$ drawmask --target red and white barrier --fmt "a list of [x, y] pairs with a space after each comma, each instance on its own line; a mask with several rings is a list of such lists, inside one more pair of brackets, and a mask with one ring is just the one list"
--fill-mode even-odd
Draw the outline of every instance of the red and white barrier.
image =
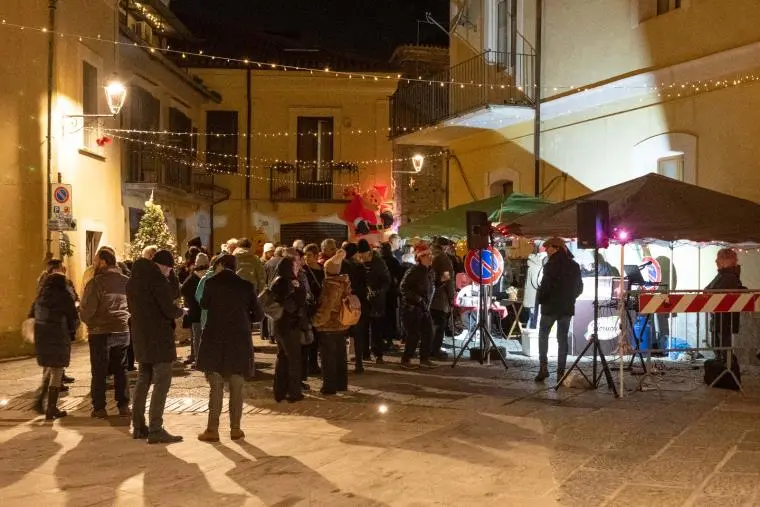
[[706, 292], [684, 293], [668, 293], [642, 294], [638, 295], [639, 305], [639, 313], [643, 314], [670, 313], [718, 313], [741, 312], [760, 312], [760, 292], [741, 291], [737, 292], [712, 293]]

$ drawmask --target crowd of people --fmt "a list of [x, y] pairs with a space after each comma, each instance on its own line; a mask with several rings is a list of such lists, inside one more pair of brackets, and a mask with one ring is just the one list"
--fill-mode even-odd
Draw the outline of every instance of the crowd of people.
[[[273, 392], [275, 401], [302, 401], [310, 376], [322, 376], [321, 394], [332, 395], [348, 389], [349, 362], [355, 374], [362, 374], [367, 361], [383, 364], [386, 353], [400, 352], [402, 369], [434, 368], [433, 359], [447, 359], [441, 345], [447, 328], [451, 328], [455, 275], [463, 269], [450, 241], [442, 239], [403, 248], [398, 237], [392, 235], [387, 243], [372, 246], [364, 238], [355, 243], [326, 239], [319, 245], [296, 241], [290, 246], [267, 243], [258, 255], [249, 239], [231, 239], [212, 257], [197, 238], [192, 239], [180, 263], [171, 252], [149, 245], [135, 262], [118, 262], [113, 248], [101, 246], [84, 276], [81, 302], [60, 260], [51, 260], [39, 281], [37, 295], [29, 315], [34, 319], [36, 359], [43, 368], [43, 380], [37, 394], [36, 408], [48, 421], [68, 415], [58, 408], [58, 397], [72, 379], [65, 374], [80, 321], [87, 325], [91, 367], [92, 418], [106, 418], [106, 383], [111, 375], [119, 415], [132, 418], [132, 437], [154, 443], [170, 443], [183, 440], [163, 427], [163, 411], [177, 361], [177, 326], [190, 332], [190, 353], [184, 363], [205, 374], [210, 387], [208, 426], [198, 437], [201, 441], [218, 441], [225, 383], [229, 390], [230, 435], [233, 440], [245, 437], [241, 428], [244, 382], [256, 379], [252, 335], [259, 326], [262, 337], [277, 345]], [[130, 393], [126, 374], [138, 364], [135, 391]], [[152, 385], [152, 392], [146, 420], [147, 397]]]

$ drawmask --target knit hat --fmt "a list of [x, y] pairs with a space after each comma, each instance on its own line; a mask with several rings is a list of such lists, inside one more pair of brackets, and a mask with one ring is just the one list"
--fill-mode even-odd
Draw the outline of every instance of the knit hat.
[[566, 244], [564, 240], [558, 237], [552, 237], [543, 242], [543, 247], [545, 248], [554, 247], [560, 249], [567, 249]]
[[154, 263], [162, 265], [170, 268], [174, 268], [174, 258], [171, 252], [164, 249], [165, 250], [160, 250], [154, 255], [152, 259]]
[[265, 243], [263, 249], [263, 253], [272, 252], [275, 250], [275, 245], [272, 243]]
[[371, 251], [371, 248], [369, 242], [365, 239], [360, 239], [357, 245], [358, 251], [358, 253], [366, 253]]
[[336, 254], [324, 263], [324, 268], [326, 275], [331, 276], [339, 275], [341, 271], [342, 265], [345, 258], [345, 250], [338, 250]]
[[209, 258], [207, 254], [203, 253], [199, 253], [196, 257], [195, 262], [195, 270], [206, 268], [208, 268], [210, 264]]

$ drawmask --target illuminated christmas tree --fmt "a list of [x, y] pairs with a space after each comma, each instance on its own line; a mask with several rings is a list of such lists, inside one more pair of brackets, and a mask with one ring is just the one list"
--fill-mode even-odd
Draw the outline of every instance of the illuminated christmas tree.
[[160, 249], [164, 249], [168, 250], [177, 256], [177, 247], [176, 240], [172, 234], [168, 226], [161, 206], [154, 201], [152, 192], [151, 197], [145, 204], [145, 212], [140, 221], [138, 229], [134, 239], [130, 245], [130, 255], [134, 260], [139, 259], [144, 248], [151, 245], [155, 245]]

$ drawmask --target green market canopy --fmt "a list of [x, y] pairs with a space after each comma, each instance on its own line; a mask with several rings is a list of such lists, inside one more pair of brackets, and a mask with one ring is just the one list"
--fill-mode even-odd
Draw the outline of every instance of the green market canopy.
[[466, 215], [468, 211], [479, 211], [488, 213], [491, 221], [509, 222], [522, 215], [536, 211], [552, 203], [543, 199], [518, 193], [513, 193], [506, 198], [499, 196], [481, 200], [458, 206], [428, 216], [413, 223], [404, 225], [399, 228], [399, 235], [406, 238], [416, 237], [425, 238], [440, 236], [455, 239], [466, 237]]
[[512, 234], [535, 238], [557, 237], [572, 238], [577, 237], [577, 203], [588, 200], [603, 200], [609, 203], [610, 227], [624, 229], [632, 240], [689, 241], [695, 242], [737, 244], [760, 243], [760, 204], [655, 174], [646, 175], [575, 199], [553, 204], [533, 213], [509, 220], [503, 220]]

